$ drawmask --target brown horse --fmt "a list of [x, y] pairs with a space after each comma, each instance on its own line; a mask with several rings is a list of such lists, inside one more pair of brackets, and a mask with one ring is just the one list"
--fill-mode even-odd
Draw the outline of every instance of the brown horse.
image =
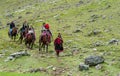
[[43, 49], [44, 51], [46, 46], [46, 51], [48, 54], [48, 46], [50, 42], [50, 38], [51, 36], [46, 33], [45, 35], [41, 35], [39, 39], [39, 53], [43, 47]]
[[32, 34], [28, 34], [25, 40], [25, 43], [26, 47], [28, 43], [29, 44], [28, 48], [32, 49], [34, 42], [35, 41], [34, 34], [30, 33]]
[[11, 36], [9, 31], [8, 33], [8, 35], [12, 40], [14, 37], [14, 41], [15, 41], [17, 34], [18, 36], [17, 32], [18, 28], [15, 27], [12, 29]]
[[28, 28], [25, 28], [25, 31], [21, 32], [23, 31], [20, 32], [20, 37], [19, 38], [21, 44], [23, 40], [28, 32]]

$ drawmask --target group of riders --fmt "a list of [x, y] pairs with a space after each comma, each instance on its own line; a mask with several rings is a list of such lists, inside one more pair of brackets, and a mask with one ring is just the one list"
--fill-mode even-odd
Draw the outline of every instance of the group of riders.
[[[21, 36], [25, 37], [24, 38], [25, 41], [27, 39], [29, 35], [32, 35], [33, 40], [35, 41], [36, 39], [35, 31], [33, 27], [28, 25], [27, 21], [24, 21], [22, 26], [18, 32], [20, 32]], [[41, 42], [43, 38], [42, 37], [47, 35], [49, 39], [48, 43], [49, 42], [50, 44], [53, 38], [52, 33], [51, 33], [49, 24], [48, 24], [44, 22], [44, 24], [43, 22], [41, 29], [42, 27], [40, 38]], [[59, 35], [55, 38], [54, 43], [56, 54], [58, 57], [59, 55], [59, 54], [62, 50], [63, 52], [63, 41], [62, 37], [60, 33], [57, 34]], [[9, 32], [10, 36], [12, 36], [13, 28], [15, 28], [16, 27], [14, 21], [13, 21], [9, 24], [10, 26]]]

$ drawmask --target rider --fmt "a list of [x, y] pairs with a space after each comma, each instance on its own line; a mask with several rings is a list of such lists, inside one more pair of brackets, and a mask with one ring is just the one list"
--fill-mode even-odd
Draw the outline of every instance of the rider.
[[49, 24], [43, 23], [42, 29], [41, 32], [45, 31], [44, 30], [48, 32], [49, 32], [49, 33], [52, 37], [52, 34], [49, 28], [50, 28]]
[[59, 53], [63, 51], [63, 41], [62, 37], [60, 33], [58, 33], [58, 37], [54, 40], [54, 44], [57, 57], [59, 57]]
[[10, 24], [10, 30], [9, 28], [10, 37], [12, 34], [12, 30], [15, 26], [15, 24], [13, 20]]
[[[36, 39], [35, 32], [33, 27], [31, 26], [29, 29], [27, 35], [26, 36], [27, 38], [29, 34], [30, 35], [31, 34], [36, 41]], [[25, 39], [26, 39], [26, 38], [25, 37]]]
[[28, 26], [27, 21], [24, 21], [23, 25], [20, 30], [22, 32], [26, 31], [25, 30], [29, 25]]
[[[41, 32], [43, 33], [44, 30], [44, 34], [45, 33], [50, 36], [52, 37], [52, 34], [49, 28], [50, 28], [49, 24], [46, 24], [44, 21]], [[51, 39], [50, 37], [50, 41], [51, 43]], [[43, 36], [42, 34], [41, 36]]]

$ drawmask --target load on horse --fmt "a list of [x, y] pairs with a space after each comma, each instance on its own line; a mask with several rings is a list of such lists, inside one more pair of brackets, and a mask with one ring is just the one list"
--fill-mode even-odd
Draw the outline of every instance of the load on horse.
[[47, 24], [43, 23], [43, 24], [40, 37], [39, 40], [39, 51], [41, 51], [42, 47], [45, 51], [45, 48], [47, 53], [48, 51], [48, 46], [51, 42], [52, 33], [51, 32], [49, 29], [49, 24]]
[[27, 47], [32, 49], [35, 39], [36, 40], [34, 28], [32, 27], [30, 28], [29, 28], [28, 32], [25, 37], [25, 43], [26, 47], [28, 43], [29, 46]]

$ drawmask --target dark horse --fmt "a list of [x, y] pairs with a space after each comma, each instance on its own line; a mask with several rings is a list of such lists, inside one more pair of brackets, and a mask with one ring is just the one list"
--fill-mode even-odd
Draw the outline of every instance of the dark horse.
[[12, 38], [13, 39], [14, 37], [14, 41], [15, 41], [17, 34], [17, 32], [18, 28], [15, 27], [12, 29], [11, 36], [9, 31], [8, 33], [8, 36]]
[[23, 40], [28, 32], [28, 28], [25, 28], [25, 30], [20, 32], [20, 37], [19, 38], [21, 44]]
[[27, 43], [29, 45], [28, 48], [32, 49], [35, 39], [34, 36], [34, 34], [32, 33], [28, 35], [27, 36], [25, 40], [25, 44], [27, 47]]
[[50, 38], [51, 36], [46, 33], [45, 35], [41, 35], [39, 39], [39, 53], [43, 47], [43, 49], [44, 51], [46, 46], [46, 51], [48, 54], [48, 46], [50, 42]]

